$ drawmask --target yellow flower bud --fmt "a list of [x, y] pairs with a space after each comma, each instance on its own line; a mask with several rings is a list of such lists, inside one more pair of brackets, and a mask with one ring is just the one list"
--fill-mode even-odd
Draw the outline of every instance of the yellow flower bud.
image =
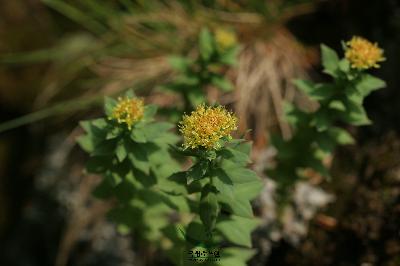
[[216, 42], [218, 48], [223, 51], [232, 47], [237, 43], [237, 39], [235, 33], [232, 31], [227, 30], [225, 29], [219, 28], [215, 30], [214, 34]]

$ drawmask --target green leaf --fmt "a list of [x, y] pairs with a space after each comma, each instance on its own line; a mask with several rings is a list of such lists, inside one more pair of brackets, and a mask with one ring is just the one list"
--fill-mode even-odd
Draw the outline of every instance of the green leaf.
[[237, 185], [234, 186], [234, 197], [241, 199], [253, 200], [254, 199], [259, 195], [262, 190], [264, 186], [262, 181], [260, 179], [249, 182]]
[[349, 72], [350, 68], [350, 64], [348, 60], [346, 59], [342, 59], [341, 61], [340, 59], [339, 66], [338, 64], [340, 70], [345, 73]]
[[310, 81], [306, 80], [295, 80], [294, 83], [297, 88], [306, 94], [309, 98], [313, 100], [318, 101], [330, 98], [335, 92], [333, 86], [329, 84], [316, 84]]
[[127, 149], [128, 153], [128, 157], [134, 166], [136, 168], [148, 175], [150, 171], [150, 167], [147, 152], [145, 148], [144, 149], [143, 144], [130, 143], [128, 148]]
[[172, 195], [179, 195], [186, 194], [187, 192], [187, 185], [186, 172], [178, 172], [173, 174], [167, 178], [160, 180], [158, 186], [160, 190]]
[[164, 132], [162, 135], [157, 137], [158, 138], [152, 141], [155, 143], [156, 143], [161, 146], [168, 145], [166, 146], [175, 144], [181, 140], [179, 136], [178, 136], [172, 132]]
[[157, 112], [158, 107], [156, 106], [158, 105], [149, 104], [144, 107], [144, 111], [143, 118], [145, 121], [152, 121], [152, 120], [154, 116]]
[[322, 64], [324, 68], [324, 72], [334, 77], [338, 76], [337, 75], [338, 66], [339, 62], [339, 58], [337, 54], [334, 50], [323, 44], [321, 45], [322, 63]]
[[101, 199], [107, 199], [113, 196], [113, 187], [107, 178], [104, 178], [95, 188], [92, 193], [93, 195], [94, 196]]
[[96, 128], [100, 130], [106, 130], [108, 126], [108, 124], [107, 120], [103, 118], [101, 118], [97, 119], [91, 120], [91, 124]]
[[221, 198], [231, 201], [235, 200], [234, 199], [234, 193], [233, 195], [234, 187], [232, 181], [221, 169], [215, 169], [210, 172], [211, 179], [212, 178], [213, 179], [213, 183], [219, 193], [218, 192], [218, 197]]
[[167, 131], [173, 128], [174, 126], [173, 124], [166, 122], [156, 122], [158, 123], [153, 123], [149, 124], [142, 129], [143, 131], [147, 142], [151, 142], [157, 139], [158, 138], [163, 136], [166, 132]]
[[111, 117], [112, 115], [113, 110], [116, 105], [117, 105], [117, 101], [115, 99], [105, 96], [104, 101], [104, 109], [106, 116]]
[[347, 110], [346, 109], [345, 105], [343, 104], [344, 103], [338, 100], [335, 100], [329, 103], [329, 108], [336, 110], [343, 111]]
[[219, 207], [217, 196], [217, 192], [216, 188], [209, 184], [207, 184], [202, 190], [201, 194], [201, 198], [199, 206], [199, 212], [200, 218], [208, 233], [210, 233], [214, 230], [216, 223], [217, 218], [220, 210], [220, 205]]
[[256, 253], [256, 250], [233, 247], [228, 247], [230, 248], [224, 248], [221, 252], [221, 253], [223, 257], [224, 258], [217, 262], [216, 261], [216, 265], [225, 266], [225, 265], [234, 266], [248, 266], [247, 261], [251, 259]]
[[324, 111], [321, 111], [314, 114], [314, 117], [311, 122], [311, 125], [316, 127], [318, 131], [323, 131], [330, 127], [332, 122], [331, 123], [330, 117], [328, 113]]
[[91, 135], [99, 139], [104, 139], [107, 133], [108, 129], [108, 125], [105, 119], [96, 119], [87, 121], [82, 121], [81, 120], [80, 125], [84, 130], [87, 134]]
[[225, 197], [220, 197], [219, 195], [218, 199], [221, 204], [223, 209], [235, 215], [247, 218], [254, 218], [253, 214], [252, 207], [249, 200], [247, 199], [243, 199], [239, 198], [229, 199]]
[[255, 172], [249, 169], [242, 167], [239, 166], [234, 163], [227, 160], [224, 160], [222, 163], [221, 168], [232, 181], [234, 185], [239, 184], [241, 184], [249, 182], [253, 182], [256, 180], [260, 180], [260, 179], [256, 174]]
[[130, 99], [135, 98], [136, 96], [132, 88], [127, 90], [126, 91], [124, 94], [124, 96], [129, 98]]
[[175, 78], [175, 88], [173, 88], [173, 90], [178, 91], [186, 90], [191, 88], [195, 88], [198, 87], [200, 79], [200, 78], [197, 73], [185, 73]]
[[203, 92], [201, 90], [197, 89], [195, 90], [188, 90], [187, 93], [188, 98], [192, 106], [194, 107], [199, 105], [206, 101], [206, 99]]
[[355, 86], [356, 86], [356, 90], [364, 97], [371, 93], [372, 91], [380, 89], [385, 87], [386, 83], [382, 80], [371, 75], [367, 74], [363, 74], [361, 77], [360, 81], [357, 82]]
[[249, 164], [251, 162], [248, 155], [245, 153], [235, 149], [227, 147], [219, 151], [219, 155], [223, 156], [221, 157], [223, 158], [231, 161], [239, 165], [240, 166], [245, 166]]
[[200, 223], [197, 221], [192, 221], [188, 226], [186, 231], [185, 240], [191, 243], [192, 245], [197, 246], [198, 244], [207, 242], [209, 239], [209, 237], [207, 233], [207, 230], [204, 225]]
[[227, 92], [232, 91], [234, 88], [231, 82], [223, 76], [218, 75], [214, 75], [211, 79], [211, 83], [222, 90], [222, 91]]
[[118, 142], [115, 152], [118, 159], [121, 163], [127, 156], [128, 152], [126, 148], [128, 147], [125, 145], [125, 141], [121, 140], [122, 141]]
[[240, 46], [236, 45], [236, 46], [230, 48], [223, 51], [223, 53], [220, 53], [220, 62], [226, 65], [230, 65], [233, 66], [237, 64], [237, 56], [240, 49]]
[[87, 153], [91, 153], [94, 150], [95, 146], [95, 142], [93, 141], [93, 137], [89, 135], [83, 135], [77, 138], [77, 142], [83, 150], [87, 152]]
[[168, 59], [168, 61], [172, 68], [178, 71], [182, 72], [186, 72], [191, 63], [191, 60], [185, 57], [179, 56], [170, 56]]
[[[263, 187], [263, 184], [261, 180], [254, 171], [239, 166], [235, 163], [227, 160], [222, 163], [222, 168], [213, 170], [212, 175], [218, 177], [214, 179], [214, 184], [220, 192], [221, 196], [225, 194], [228, 199], [243, 199], [252, 200], [259, 194]], [[219, 180], [222, 182], [217, 182]]]
[[350, 124], [358, 126], [371, 124], [371, 122], [368, 117], [362, 105], [363, 104], [358, 102], [357, 98], [355, 98], [356, 94], [352, 94], [354, 95], [350, 98], [348, 98], [345, 104], [346, 106], [346, 112], [341, 113], [340, 116], [344, 122], [350, 123]]
[[135, 187], [132, 183], [127, 180], [124, 180], [118, 184], [115, 188], [115, 195], [118, 200], [122, 202], [128, 202], [133, 198], [135, 197], [135, 193], [137, 193], [137, 191]]
[[97, 144], [93, 152], [92, 151], [92, 155], [101, 155], [99, 156], [108, 155], [113, 155], [115, 151], [117, 142], [116, 141], [115, 139], [110, 139], [112, 140], [108, 140], [102, 141], [103, 142]]
[[208, 168], [208, 162], [203, 160], [200, 160], [190, 168], [187, 172], [187, 177], [189, 181], [190, 182], [194, 180], [198, 180], [203, 178]]
[[337, 142], [329, 135], [329, 131], [331, 130], [330, 128], [328, 131], [318, 132], [320, 133], [315, 136], [315, 140], [319, 147], [326, 153], [331, 153], [335, 149]]
[[248, 157], [251, 153], [252, 145], [252, 141], [248, 141], [243, 139], [236, 139], [237, 142], [235, 144], [232, 139], [230, 142], [232, 145], [233, 143], [232, 149], [236, 150], [237, 151], [241, 152], [247, 155]]
[[309, 118], [309, 114], [300, 110], [300, 109], [295, 107], [291, 104], [287, 102], [285, 102], [283, 106], [284, 110], [285, 117], [286, 121], [296, 128], [297, 127], [301, 126], [299, 125], [304, 125], [308, 123]]
[[86, 171], [90, 173], [102, 174], [112, 167], [113, 161], [113, 157], [109, 156], [92, 156], [94, 157], [90, 157], [85, 166], [86, 166]]
[[199, 38], [199, 47], [200, 53], [203, 59], [207, 61], [208, 60], [209, 60], [214, 51], [214, 40], [212, 35], [208, 29], [204, 28], [203, 28], [200, 33]]
[[[111, 209], [107, 216], [113, 221], [115, 221], [119, 226], [123, 224], [126, 229], [134, 228], [137, 228], [140, 224], [142, 220], [143, 215], [143, 211], [139, 208], [134, 206], [128, 205], [122, 205], [124, 206], [113, 207], [115, 208]], [[125, 230], [128, 231], [130, 230]]]
[[134, 142], [141, 143], [145, 143], [147, 142], [146, 133], [145, 135], [145, 130], [142, 126], [142, 128], [133, 128], [132, 132], [131, 133], [131, 138]]
[[216, 227], [218, 231], [219, 231], [231, 242], [238, 245], [247, 247], [251, 247], [251, 232], [256, 228], [259, 223], [258, 219], [250, 219], [233, 215], [229, 218], [231, 219], [226, 219], [218, 222]]
[[107, 130], [106, 140], [107, 138], [107, 140], [116, 138], [121, 135], [121, 134], [123, 131], [124, 130], [119, 127], [114, 127]]
[[356, 141], [354, 139], [346, 130], [336, 127], [334, 127], [329, 129], [329, 133], [334, 140], [339, 144], [343, 145], [352, 144]]
[[314, 157], [314, 156], [310, 156], [306, 158], [305, 161], [306, 166], [307, 166], [313, 169], [319, 173], [323, 176], [328, 178], [330, 177], [328, 169], [325, 167], [320, 159]]

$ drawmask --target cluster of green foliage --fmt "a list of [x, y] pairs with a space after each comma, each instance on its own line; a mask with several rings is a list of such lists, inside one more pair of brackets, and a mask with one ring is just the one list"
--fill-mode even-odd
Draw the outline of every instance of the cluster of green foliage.
[[[192, 150], [184, 150], [174, 145], [179, 138], [169, 130], [174, 126], [166, 122], [155, 122], [153, 118], [157, 108], [153, 105], [147, 105], [145, 109], [143, 119], [133, 125], [132, 129], [111, 119], [103, 118], [80, 122], [86, 134], [79, 138], [78, 142], [84, 150], [91, 155], [87, 165], [87, 172], [102, 175], [102, 181], [93, 192], [95, 196], [102, 199], [115, 199], [116, 203], [109, 213], [109, 217], [116, 223], [121, 233], [133, 233], [136, 238], [162, 248], [176, 264], [189, 263], [184, 251], [202, 248], [219, 248], [223, 242], [225, 247], [221, 252], [222, 261], [208, 262], [210, 265], [225, 265], [229, 260], [234, 265], [243, 265], [255, 253], [251, 248], [251, 231], [258, 225], [258, 220], [254, 218], [250, 201], [256, 197], [262, 188], [262, 183], [255, 173], [247, 168], [251, 144], [242, 140], [223, 140], [222, 148], [215, 150], [196, 149]], [[195, 163], [186, 171], [181, 171], [177, 161], [171, 157], [171, 145], [175, 152], [192, 159]], [[117, 102], [109, 97], [105, 99], [105, 113], [109, 118]], [[165, 240], [173, 245], [162, 246]], [[132, 92], [127, 92], [127, 97], [134, 97]], [[228, 242], [234, 245], [229, 247]]]
[[[223, 42], [217, 40], [215, 34], [211, 33], [208, 29], [204, 28], [199, 34], [197, 56], [193, 59], [188, 56], [175, 56], [170, 58], [170, 65], [179, 73], [172, 82], [163, 86], [163, 89], [177, 93], [181, 95], [184, 101], [184, 111], [192, 110], [196, 106], [207, 101], [205, 94], [205, 89], [209, 86], [214, 86], [225, 92], [233, 90], [233, 86], [229, 80], [225, 77], [225, 73], [228, 67], [235, 65], [237, 54], [239, 47], [233, 40], [227, 40], [229, 43], [224, 44]], [[235, 38], [234, 33], [224, 29], [223, 34], [227, 35], [231, 38]]]
[[[177, 172], [168, 178], [168, 185], [164, 186], [171, 195], [184, 196], [191, 207], [191, 213], [196, 214], [194, 218], [187, 226], [187, 238], [186, 249], [192, 249], [201, 244], [210, 247], [218, 246], [222, 243], [226, 243], [225, 246], [234, 245], [242, 248], [225, 247], [223, 253], [235, 250], [234, 254], [227, 256], [236, 262], [228, 265], [245, 265], [245, 261], [254, 253], [251, 249], [251, 233], [258, 224], [258, 220], [254, 217], [250, 201], [258, 195], [262, 188], [262, 183], [259, 177], [251, 170], [247, 168], [251, 144], [241, 139], [224, 140], [221, 148], [217, 150], [207, 150], [200, 148], [188, 150], [177, 149], [179, 153], [190, 158], [193, 162], [192, 166], [186, 171]], [[227, 263], [224, 255], [222, 263]]]
[[[217, 249], [221, 252], [221, 261], [208, 261], [205, 265], [246, 265], [246, 261], [255, 253], [251, 248], [251, 232], [258, 224], [258, 220], [254, 218], [250, 201], [256, 197], [262, 188], [262, 183], [255, 173], [247, 168], [251, 144], [241, 139], [232, 140], [228, 139], [221, 140], [217, 150], [195, 149], [183, 149], [176, 145], [180, 138], [170, 131], [175, 126], [167, 122], [157, 122], [153, 119], [157, 109], [154, 105], [145, 105], [143, 118], [130, 128], [110, 118], [118, 102], [111, 98], [105, 98], [105, 111], [106, 117], [82, 122], [81, 125], [86, 133], [78, 139], [79, 145], [91, 155], [86, 168], [89, 173], [101, 175], [102, 181], [93, 192], [95, 196], [102, 199], [114, 199], [115, 203], [108, 216], [116, 223], [121, 233], [132, 233], [136, 239], [160, 249], [177, 265], [192, 264], [188, 259], [187, 251], [204, 248]], [[214, 71], [224, 65], [235, 64], [236, 44], [224, 51], [219, 48], [213, 35], [206, 29], [200, 33], [199, 58], [193, 62], [185, 58], [176, 58], [171, 62], [183, 72], [176, 82], [167, 86], [183, 89], [178, 91], [190, 100], [189, 110], [200, 100], [205, 100], [200, 89], [210, 83], [225, 89], [231, 89], [231, 85], [224, 77], [222, 72]], [[180, 165], [188, 159], [193, 164], [187, 171], [181, 171]], [[195, 80], [191, 85], [184, 83], [184, 77]], [[129, 98], [136, 97], [130, 90], [125, 96]], [[191, 95], [197, 95], [194, 99]]]
[[[158, 239], [160, 227], [167, 222], [162, 215], [169, 210], [168, 204], [172, 204], [163, 194], [158, 192], [155, 187], [159, 180], [167, 177], [179, 169], [179, 164], [172, 159], [168, 151], [168, 146], [177, 142], [179, 138], [169, 131], [175, 125], [165, 122], [155, 122], [153, 117], [157, 110], [157, 106], [149, 105], [145, 106], [143, 119], [134, 125], [132, 129], [128, 129], [127, 124], [120, 124], [109, 118], [118, 101], [111, 98], [105, 98], [105, 113], [107, 117], [81, 122], [82, 127], [86, 133], [77, 140], [80, 146], [91, 155], [86, 167], [87, 172], [102, 175], [103, 179], [94, 192], [95, 196], [103, 199], [116, 198], [118, 202], [109, 215], [118, 225], [120, 232], [129, 232], [133, 229], [137, 230], [142, 238], [152, 240]], [[126, 97], [134, 97], [133, 92], [127, 92]]]
[[323, 83], [315, 83], [303, 80], [296, 80], [295, 85], [311, 99], [317, 102], [319, 106], [316, 110], [307, 112], [289, 104], [286, 105], [286, 119], [294, 127], [294, 134], [291, 139], [286, 140], [274, 135], [272, 141], [278, 152], [276, 159], [278, 164], [268, 174], [277, 180], [278, 186], [278, 199], [283, 203], [289, 201], [290, 190], [297, 181], [307, 178], [304, 170], [312, 170], [329, 179], [329, 171], [323, 162], [326, 157], [332, 154], [337, 145], [353, 144], [354, 139], [347, 131], [337, 125], [349, 125], [358, 126], [367, 125], [371, 123], [367, 116], [363, 106], [363, 101], [365, 97], [375, 90], [385, 87], [385, 82], [359, 69], [351, 67], [350, 63], [346, 58], [340, 59], [335, 51], [322, 44], [321, 49], [324, 72], [332, 78], [331, 82]]

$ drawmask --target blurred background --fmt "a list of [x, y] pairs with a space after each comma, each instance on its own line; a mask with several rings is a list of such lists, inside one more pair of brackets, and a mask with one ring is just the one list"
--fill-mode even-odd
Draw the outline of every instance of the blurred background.
[[[146, 101], [166, 107], [175, 105], [176, 98], [157, 89], [175, 76], [167, 60], [170, 55], [190, 55], [201, 27], [225, 26], [234, 29], [241, 44], [238, 65], [226, 74], [236, 87], [234, 91], [224, 94], [210, 87], [206, 96], [233, 108], [239, 117], [241, 129], [252, 128], [254, 169], [261, 174], [273, 155], [268, 138], [273, 131], [290, 137], [290, 129], [281, 118], [283, 101], [313, 105], [295, 90], [290, 81], [296, 78], [327, 79], [320, 74], [319, 45], [323, 42], [342, 54], [341, 41], [359, 35], [379, 44], [385, 51], [386, 61], [374, 73], [388, 83], [387, 88], [372, 93], [364, 103], [373, 125], [348, 129], [357, 140], [357, 144], [337, 149], [332, 165], [332, 183], [314, 179], [298, 188], [296, 214], [285, 218], [284, 227], [279, 230], [269, 226], [254, 233], [254, 244], [258, 252], [249, 265], [400, 265], [400, 74], [400, 3], [395, 0], [338, 0], [334, 1], [300, 0], [243, 1], [239, 0], [170, 1], [140, 0], [2, 0], [0, 7], [0, 265], [11, 266], [81, 265], [85, 266], [144, 265], [136, 245], [130, 238], [119, 235], [105, 215], [110, 205], [92, 197], [91, 192], [99, 177], [83, 175], [85, 155], [74, 141], [82, 132], [78, 124], [80, 120], [101, 116], [103, 95], [114, 96], [128, 88], [134, 88]], [[276, 217], [268, 209], [274, 203], [267, 190], [275, 185], [266, 181], [266, 190], [257, 204], [265, 224], [270, 225]], [[170, 265], [163, 260], [155, 265]]]

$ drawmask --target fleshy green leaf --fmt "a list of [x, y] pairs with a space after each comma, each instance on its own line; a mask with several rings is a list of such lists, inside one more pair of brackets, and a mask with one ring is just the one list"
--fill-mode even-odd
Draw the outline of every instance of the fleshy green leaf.
[[238, 164], [240, 166], [245, 166], [251, 162], [248, 155], [247, 154], [237, 150], [233, 148], [228, 147], [223, 149], [218, 153], [224, 158]]
[[335, 92], [332, 86], [328, 84], [316, 84], [310, 81], [306, 80], [295, 80], [294, 83], [298, 89], [299, 89], [305, 93], [309, 98], [313, 100], [318, 101], [330, 98]]
[[218, 222], [216, 227], [218, 231], [219, 231], [231, 242], [238, 245], [247, 247], [251, 247], [251, 233], [256, 227], [260, 222], [256, 219], [250, 219], [233, 215], [229, 219], [223, 220]]
[[353, 137], [345, 130], [337, 127], [336, 127], [329, 129], [329, 133], [332, 137], [337, 143], [342, 145], [353, 144], [355, 141]]
[[224, 160], [221, 167], [228, 177], [232, 180], [233, 184], [241, 184], [249, 182], [253, 182], [260, 179], [256, 174], [255, 172], [249, 169], [242, 167], [241, 167], [230, 161], [226, 160]]
[[116, 105], [117, 105], [117, 101], [114, 99], [106, 96], [104, 99], [104, 109], [106, 116], [111, 117], [112, 115], [113, 110]]
[[146, 121], [150, 121], [152, 120], [154, 116], [157, 112], [158, 107], [155, 105], [151, 104], [144, 106], [144, 110], [143, 119]]
[[121, 162], [126, 158], [128, 153], [127, 148], [124, 141], [122, 139], [117, 145], [115, 152], [118, 159]]
[[314, 117], [311, 122], [311, 126], [312, 125], [316, 127], [318, 131], [323, 131], [327, 129], [331, 124], [331, 120], [327, 112], [318, 112], [313, 115]]
[[168, 61], [172, 68], [181, 72], [186, 72], [188, 67], [189, 67], [191, 62], [188, 58], [180, 56], [172, 56], [168, 58]]
[[94, 150], [95, 146], [95, 141], [93, 141], [93, 137], [89, 135], [83, 135], [77, 138], [77, 142], [83, 150], [89, 153], [90, 153]]
[[203, 178], [206, 173], [208, 166], [208, 162], [203, 160], [199, 160], [196, 164], [191, 167], [187, 172], [187, 177], [190, 182], [194, 180], [198, 180]]
[[143, 131], [147, 142], [151, 142], [155, 140], [160, 137], [162, 137], [165, 132], [173, 128], [174, 126], [173, 124], [166, 122], [156, 122], [158, 123], [153, 123], [149, 124], [142, 129]]
[[235, 46], [223, 51], [224, 52], [220, 54], [220, 62], [224, 64], [233, 66], [237, 64], [237, 56], [240, 48], [239, 46]]
[[341, 113], [341, 118], [346, 122], [356, 126], [367, 125], [371, 124], [371, 120], [368, 117], [361, 103], [357, 103], [355, 98], [354, 97], [352, 98], [347, 100], [345, 104], [346, 106], [346, 112]]
[[322, 43], [321, 48], [322, 64], [324, 68], [324, 72], [334, 77], [338, 76], [337, 75], [338, 66], [339, 62], [339, 58], [337, 54], [334, 50], [323, 44]]
[[222, 203], [222, 208], [232, 214], [243, 217], [248, 218], [254, 218], [253, 214], [252, 207], [249, 200], [248, 199], [244, 199], [238, 198], [236, 197], [232, 199], [228, 199], [227, 197], [221, 196], [223, 197], [218, 197], [220, 203]]
[[131, 139], [136, 142], [139, 143], [146, 143], [147, 141], [146, 134], [145, 136], [145, 131], [143, 127], [139, 128], [134, 128], [131, 133]]
[[216, 261], [216, 265], [225, 266], [225, 265], [234, 266], [248, 266], [247, 261], [251, 259], [256, 253], [256, 251], [252, 249], [247, 249], [234, 247], [230, 247], [228, 248], [224, 248], [221, 252], [221, 253], [223, 257], [224, 258], [217, 262]]
[[372, 91], [377, 90], [386, 86], [386, 83], [382, 80], [371, 75], [367, 74], [363, 74], [360, 81], [356, 83], [356, 88], [359, 93], [364, 97], [371, 93]]
[[342, 104], [344, 103], [338, 100], [333, 100], [335, 101], [330, 102], [329, 107], [330, 108], [335, 110], [344, 111], [346, 110], [346, 108], [344, 104]]
[[211, 83], [222, 90], [222, 91], [227, 92], [232, 91], [234, 88], [231, 82], [223, 76], [218, 75], [214, 75], [211, 80]]
[[199, 38], [199, 47], [200, 53], [201, 55], [204, 60], [209, 60], [214, 51], [214, 39], [211, 33], [208, 29], [204, 28], [203, 28], [200, 33]]
[[117, 143], [115, 139], [110, 139], [112, 140], [108, 140], [102, 141], [103, 142], [97, 144], [93, 152], [92, 151], [92, 155], [113, 155], [115, 151], [116, 147], [116, 143]]
[[149, 162], [146, 149], [144, 149], [143, 144], [130, 143], [129, 145], [128, 152], [128, 157], [131, 161], [134, 166], [134, 167], [138, 169], [146, 174], [149, 174], [150, 168]]
[[220, 208], [217, 197], [217, 193], [216, 189], [212, 185], [208, 184], [202, 189], [201, 196], [201, 198], [199, 206], [199, 212], [200, 218], [205, 227], [207, 232], [211, 233], [214, 230], [218, 215], [220, 211]]

